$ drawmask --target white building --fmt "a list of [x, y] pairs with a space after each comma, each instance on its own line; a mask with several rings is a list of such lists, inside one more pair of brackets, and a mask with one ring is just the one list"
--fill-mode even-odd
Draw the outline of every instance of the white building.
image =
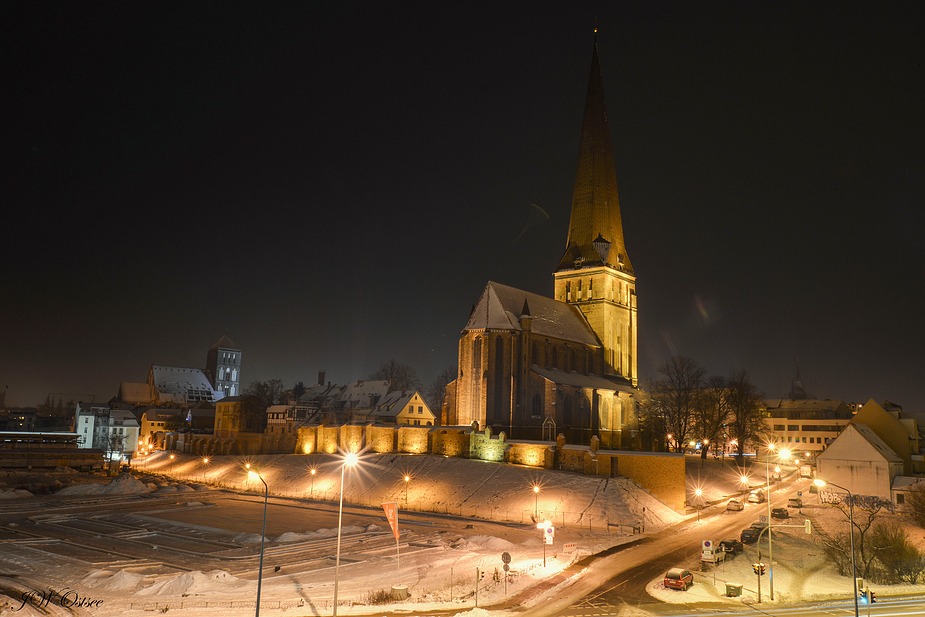
[[77, 406], [75, 413], [75, 432], [79, 435], [78, 448], [91, 448], [101, 450], [115, 456], [132, 454], [137, 450], [140, 428], [138, 421], [130, 411], [119, 409], [111, 409], [108, 404], [80, 403]]

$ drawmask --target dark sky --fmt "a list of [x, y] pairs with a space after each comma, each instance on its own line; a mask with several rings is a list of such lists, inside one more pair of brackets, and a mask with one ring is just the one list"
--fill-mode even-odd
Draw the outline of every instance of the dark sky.
[[767, 396], [786, 396], [798, 360], [811, 395], [859, 402], [889, 399], [913, 411], [925, 411], [925, 214], [924, 16], [919, 2], [858, 8], [846, 3], [667, 3], [617, 2], [462, 9], [413, 3], [58, 3], [10, 2], [0, 8], [4, 87], [3, 280], [0, 304], [0, 387], [8, 385], [8, 404], [39, 404], [50, 392], [114, 396], [120, 381], [143, 381], [151, 364], [204, 367], [207, 349], [226, 331], [243, 350], [242, 378], [314, 382], [320, 369], [338, 383], [362, 378], [392, 357], [415, 368], [425, 384], [456, 361], [458, 334], [489, 279], [551, 296], [553, 271], [565, 246], [595, 19], [617, 169], [626, 244], [638, 277], [639, 369], [645, 379], [673, 352], [693, 357], [714, 375], [745, 367]]

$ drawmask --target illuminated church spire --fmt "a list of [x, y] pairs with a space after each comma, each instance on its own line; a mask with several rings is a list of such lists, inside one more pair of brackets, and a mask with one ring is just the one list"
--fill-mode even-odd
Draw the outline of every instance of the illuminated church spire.
[[[629, 273], [633, 271], [625, 249], [612, 143], [607, 117], [597, 44], [595, 37], [590, 77], [587, 94], [579, 150], [579, 157], [573, 196], [568, 239], [566, 250], [556, 271], [570, 270], [576, 267], [607, 265]], [[593, 243], [600, 238], [610, 243], [608, 254], [603, 259]]]
[[596, 37], [595, 39], [579, 149], [579, 157], [573, 196], [569, 231], [566, 250], [555, 272], [555, 299], [577, 306], [581, 310], [599, 341], [604, 374], [636, 386], [638, 382], [637, 367], [637, 331], [636, 279], [625, 247], [612, 144], [606, 111]]

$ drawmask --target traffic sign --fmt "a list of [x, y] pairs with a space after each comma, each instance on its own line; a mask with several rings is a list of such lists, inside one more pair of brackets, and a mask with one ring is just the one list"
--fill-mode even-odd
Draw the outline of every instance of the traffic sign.
[[511, 561], [511, 555], [507, 552], [503, 552], [501, 556], [502, 562], [505, 564], [509, 564]]

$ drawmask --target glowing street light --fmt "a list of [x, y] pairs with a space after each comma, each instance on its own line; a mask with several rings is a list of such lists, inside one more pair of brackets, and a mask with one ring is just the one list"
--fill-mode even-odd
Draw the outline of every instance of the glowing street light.
[[406, 509], [408, 505], [408, 487], [410, 480], [410, 476], [406, 474], [403, 479], [404, 479], [405, 485], [405, 495]]
[[533, 488], [533, 491], [535, 495], [535, 512], [534, 519], [538, 518], [538, 494], [540, 490], [540, 487], [535, 485]]
[[339, 567], [342, 529], [342, 521], [344, 486], [344, 480], [345, 472], [348, 467], [354, 467], [358, 462], [359, 458], [357, 454], [353, 452], [348, 452], [344, 454], [342, 466], [341, 483], [340, 499], [338, 523], [338, 531], [336, 547], [335, 577], [334, 582], [334, 594], [333, 617], [337, 617], [337, 609], [339, 582]]
[[852, 572], [854, 604], [855, 617], [858, 617], [858, 596], [854, 542], [853, 506], [854, 500], [851, 491], [842, 486], [817, 478], [813, 481], [816, 486], [823, 487], [829, 484], [834, 487], [842, 489], [848, 493], [849, 503], [850, 546], [852, 561]]
[[310, 468], [311, 480], [311, 497], [313, 500], [314, 486], [315, 476], [317, 472], [316, 468], [312, 468], [311, 470]]
[[261, 536], [261, 543], [259, 563], [256, 608], [255, 617], [259, 617], [260, 599], [261, 593], [262, 575], [264, 555], [264, 548], [266, 529], [267, 512], [268, 490], [268, 485], [259, 473], [250, 469], [250, 463], [245, 466], [248, 470], [248, 478], [257, 478], [265, 485], [265, 496], [263, 522], [263, 528]]
[[[767, 510], [769, 550], [769, 566], [768, 564], [769, 576], [770, 600], [774, 601], [773, 572], [773, 555], [772, 532], [770, 525], [771, 519], [771, 498], [770, 469], [769, 465], [771, 454], [776, 448], [774, 441], [767, 444], [766, 463], [766, 470], [767, 492], [766, 498], [767, 506]], [[787, 449], [781, 449], [778, 455], [779, 460], [785, 461], [789, 459], [791, 452]], [[779, 472], [779, 467], [774, 468]]]
[[206, 466], [207, 466], [209, 462], [209, 458], [205, 456], [202, 460], [203, 464], [204, 464], [203, 471], [202, 480], [204, 484], [206, 481]]

